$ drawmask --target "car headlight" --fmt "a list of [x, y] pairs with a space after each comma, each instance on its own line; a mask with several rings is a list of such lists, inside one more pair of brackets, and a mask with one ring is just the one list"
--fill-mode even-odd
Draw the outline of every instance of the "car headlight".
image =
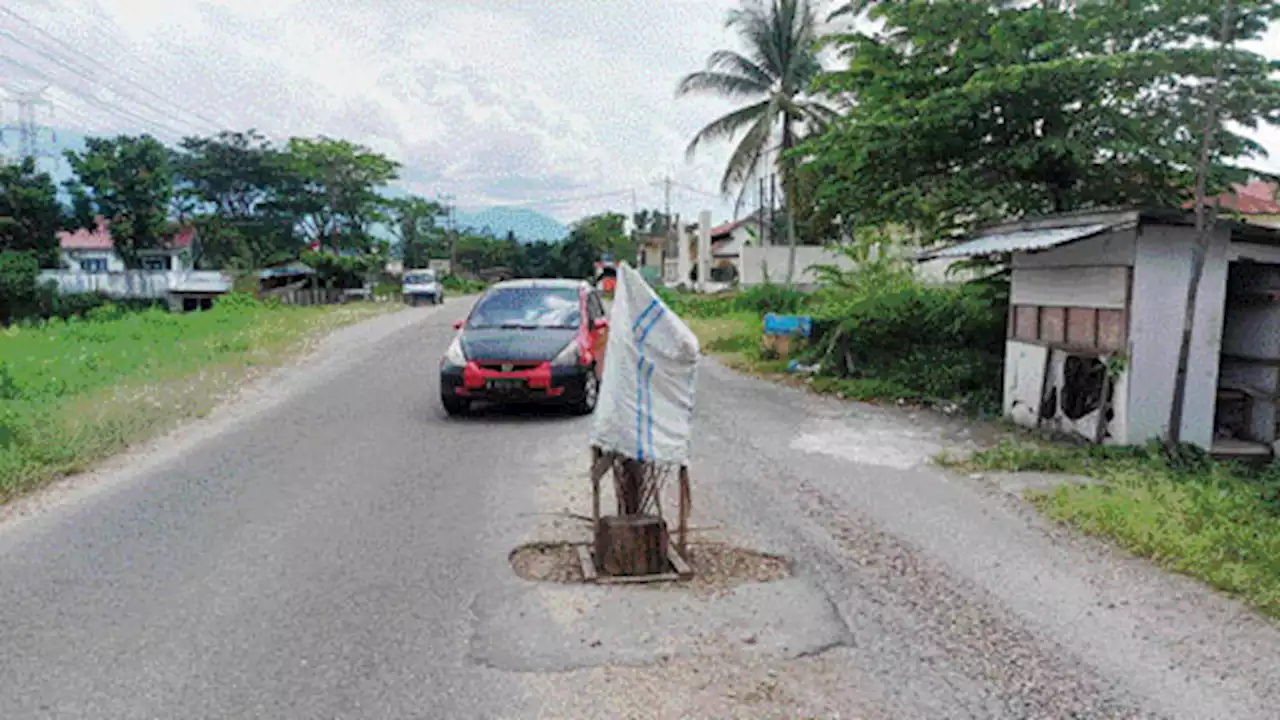
[[460, 337], [455, 337], [447, 349], [443, 359], [443, 364], [458, 367], [466, 366], [467, 360], [462, 348]]
[[567, 367], [577, 365], [580, 359], [580, 351], [577, 341], [569, 343], [551, 362], [552, 366], [561, 367]]

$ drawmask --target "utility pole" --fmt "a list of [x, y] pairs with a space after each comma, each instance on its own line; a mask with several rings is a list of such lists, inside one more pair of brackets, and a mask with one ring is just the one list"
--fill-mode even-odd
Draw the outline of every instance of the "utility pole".
[[766, 245], [765, 238], [766, 217], [765, 208], [766, 195], [765, 188], [765, 176], [759, 177], [757, 227], [759, 235], [759, 241], [762, 246]]
[[443, 194], [439, 196], [446, 209], [446, 230], [450, 246], [450, 274], [456, 275], [458, 272], [457, 264], [456, 243], [457, 238], [455, 226], [455, 209], [453, 204], [454, 196], [450, 194]]
[[775, 206], [776, 208], [776, 174], [770, 174], [769, 191], [769, 227], [770, 245], [773, 241], [773, 230], [776, 225]]
[[17, 157], [19, 161], [29, 158], [39, 158], [42, 154], [39, 147], [42, 130], [39, 120], [37, 109], [42, 107], [52, 112], [52, 104], [43, 96], [47, 86], [36, 90], [9, 87], [5, 89], [11, 97], [11, 101], [17, 108], [16, 123], [0, 128], [0, 137], [6, 137], [11, 134], [17, 134], [18, 146]]
[[673, 180], [669, 175], [664, 178], [664, 213], [668, 219], [668, 222], [671, 215], [671, 196]]

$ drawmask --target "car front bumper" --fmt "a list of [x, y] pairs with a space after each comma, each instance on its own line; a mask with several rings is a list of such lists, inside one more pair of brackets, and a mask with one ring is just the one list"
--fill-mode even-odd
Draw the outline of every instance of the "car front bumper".
[[552, 367], [546, 362], [532, 369], [506, 373], [483, 369], [473, 362], [464, 367], [444, 365], [439, 373], [442, 397], [505, 403], [568, 403], [580, 401], [583, 396], [587, 374], [595, 371], [587, 366]]

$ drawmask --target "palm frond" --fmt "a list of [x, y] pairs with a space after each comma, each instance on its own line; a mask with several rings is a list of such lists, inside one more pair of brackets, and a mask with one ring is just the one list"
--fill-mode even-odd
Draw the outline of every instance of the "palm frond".
[[761, 121], [770, 119], [768, 112], [772, 104], [767, 100], [734, 111], [710, 123], [696, 134], [686, 150], [686, 154], [691, 157], [695, 154], [698, 147], [705, 142], [729, 138], [744, 127]]
[[765, 68], [760, 67], [757, 63], [735, 51], [727, 50], [722, 50], [712, 53], [707, 62], [708, 70], [726, 71], [752, 79], [765, 87], [771, 87], [779, 79], [769, 74]]
[[677, 88], [677, 97], [697, 93], [707, 93], [730, 97], [757, 97], [770, 91], [768, 83], [763, 85], [751, 78], [723, 72], [707, 71], [692, 72], [682, 79]]
[[774, 114], [768, 111], [770, 103], [766, 103], [763, 111], [758, 112], [756, 121], [738, 144], [728, 162], [721, 184], [721, 192], [727, 195], [736, 187], [745, 185], [745, 181], [757, 168], [765, 149], [774, 126]]

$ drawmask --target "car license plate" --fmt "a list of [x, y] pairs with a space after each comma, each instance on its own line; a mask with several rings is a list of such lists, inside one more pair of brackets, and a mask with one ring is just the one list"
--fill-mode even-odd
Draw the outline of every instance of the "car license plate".
[[495, 379], [487, 381], [487, 389], [495, 391], [506, 392], [516, 391], [524, 389], [525, 385], [525, 381], [520, 379]]

